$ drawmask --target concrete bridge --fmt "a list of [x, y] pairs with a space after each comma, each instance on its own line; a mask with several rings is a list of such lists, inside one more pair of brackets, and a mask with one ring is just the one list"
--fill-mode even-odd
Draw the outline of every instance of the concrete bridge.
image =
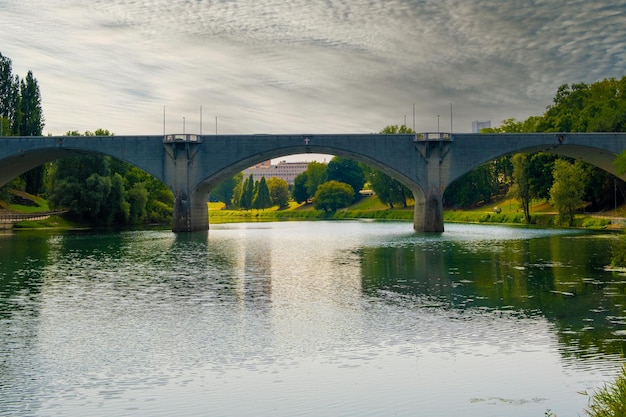
[[526, 134], [470, 134], [420, 133], [391, 135], [383, 134], [311, 134], [289, 135], [206, 135], [106, 136], [8, 137], [0, 138], [0, 186], [21, 174], [41, 164], [61, 158], [92, 153], [105, 154], [132, 164], [159, 179], [171, 189], [175, 198], [173, 232], [205, 230], [209, 227], [206, 201], [208, 192], [219, 183], [248, 167], [263, 161], [292, 154], [319, 153], [336, 155], [360, 161], [382, 171], [403, 183], [413, 192], [415, 198], [414, 227], [416, 231], [443, 232], [443, 214], [442, 197], [447, 186], [472, 169], [494, 159], [511, 153], [544, 151], [559, 154], [588, 162], [614, 174], [613, 159], [626, 148], [626, 133], [548, 133]]

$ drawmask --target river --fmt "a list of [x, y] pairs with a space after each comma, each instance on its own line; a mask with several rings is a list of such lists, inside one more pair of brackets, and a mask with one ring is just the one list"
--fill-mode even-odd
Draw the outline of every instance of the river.
[[174, 234], [168, 231], [88, 232], [23, 232], [0, 234], [0, 416], [416, 416], [544, 416], [548, 411], [560, 416], [582, 415], [590, 393], [615, 377], [623, 363], [626, 344], [626, 277], [604, 269], [610, 261], [611, 235], [565, 230], [548, 230], [513, 227], [447, 224], [444, 234], [415, 234], [407, 222], [319, 221], [211, 225], [210, 233]]

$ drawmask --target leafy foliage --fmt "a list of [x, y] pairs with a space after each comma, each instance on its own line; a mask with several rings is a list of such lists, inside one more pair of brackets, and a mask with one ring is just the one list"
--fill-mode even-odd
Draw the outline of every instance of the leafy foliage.
[[226, 208], [229, 208], [233, 202], [237, 189], [240, 190], [240, 186], [243, 179], [243, 173], [241, 172], [226, 180], [221, 183], [211, 191], [211, 196], [225, 204]]
[[[365, 175], [372, 189], [383, 203], [389, 205], [390, 208], [394, 208], [394, 204], [401, 204], [407, 208], [407, 198], [412, 197], [412, 192], [405, 185], [381, 171], [369, 167], [365, 167]], [[416, 133], [405, 125], [400, 126], [396, 125], [388, 125], [380, 131], [384, 134], [403, 134]]]
[[[50, 164], [47, 188], [49, 203], [52, 208], [65, 208], [69, 210], [69, 216], [74, 219], [105, 226], [117, 225], [117, 226], [146, 223], [167, 223], [171, 221], [173, 200], [172, 194], [164, 184], [132, 165], [101, 155], [86, 155], [60, 159]], [[85, 136], [102, 135], [110, 135], [109, 131], [100, 129], [93, 132], [85, 132]], [[80, 135], [76, 131], [66, 133], [70, 135]]]
[[550, 198], [551, 204], [557, 208], [562, 222], [566, 223], [570, 226], [573, 224], [575, 211], [584, 205], [583, 196], [587, 173], [579, 160], [572, 163], [562, 159], [555, 160], [554, 173], [554, 182], [550, 192]]
[[269, 189], [269, 193], [272, 204], [278, 206], [280, 210], [289, 207], [289, 187], [287, 181], [283, 179], [276, 177], [272, 177], [267, 181], [267, 185]]
[[360, 196], [359, 192], [365, 183], [365, 179], [363, 171], [360, 165], [356, 161], [349, 159], [336, 156], [328, 163], [327, 172], [327, 180], [329, 181], [334, 180], [348, 184], [352, 187], [355, 194], [355, 201]]
[[272, 206], [269, 190], [265, 177], [261, 177], [256, 187], [252, 202], [252, 207], [256, 209], [263, 209], [268, 208]]
[[[0, 136], [20, 135], [25, 136], [40, 136], [43, 130], [44, 122], [39, 86], [31, 71], [28, 71], [26, 78], [22, 80], [12, 74], [12, 61], [0, 53]], [[20, 177], [24, 180], [24, 189], [31, 194], [39, 194], [43, 192], [44, 182], [45, 166], [41, 165], [27, 172]], [[8, 195], [6, 190], [15, 187], [15, 182], [4, 187], [4, 191], [0, 190], [0, 195]]]
[[354, 199], [354, 191], [350, 185], [333, 180], [324, 183], [319, 186], [313, 200], [315, 209], [327, 212], [333, 212], [341, 208], [348, 207]]
[[530, 164], [530, 159], [527, 154], [517, 154], [512, 157], [513, 168], [513, 185], [511, 192], [515, 197], [519, 199], [524, 213], [525, 222], [529, 224], [531, 219], [530, 214], [531, 189], [529, 176]]
[[305, 202], [309, 198], [309, 194], [306, 187], [306, 184], [308, 176], [306, 172], [301, 172], [303, 173], [297, 175], [294, 180], [294, 185], [292, 191], [292, 197], [297, 203], [301, 203]]
[[244, 182], [241, 191], [239, 199], [239, 206], [243, 209], [248, 210], [253, 208], [252, 203], [254, 195], [254, 182], [253, 175], [251, 174]]

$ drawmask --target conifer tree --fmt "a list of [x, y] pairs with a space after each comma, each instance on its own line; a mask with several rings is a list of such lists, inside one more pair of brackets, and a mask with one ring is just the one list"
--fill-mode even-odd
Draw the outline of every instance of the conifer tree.
[[258, 209], [263, 209], [268, 208], [272, 206], [272, 204], [270, 196], [269, 189], [266, 182], [265, 177], [261, 177], [256, 190], [253, 200], [253, 205], [252, 203], [253, 208]]

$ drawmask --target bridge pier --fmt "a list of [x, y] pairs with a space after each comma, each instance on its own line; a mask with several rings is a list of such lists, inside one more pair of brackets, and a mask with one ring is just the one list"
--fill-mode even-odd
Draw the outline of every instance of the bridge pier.
[[433, 187], [425, 193], [421, 190], [413, 191], [415, 199], [414, 218], [414, 230], [418, 232], [443, 232], [444, 230], [442, 193], [438, 189]]
[[182, 192], [175, 196], [173, 219], [173, 232], [177, 233], [182, 232], [190, 232], [208, 230], [209, 226], [208, 217], [208, 210], [206, 198], [195, 193], [190, 199], [186, 194]]
[[170, 159], [171, 163], [167, 165], [167, 174], [168, 182], [174, 194], [173, 225], [172, 229], [174, 233], [208, 230], [208, 210], [206, 198], [206, 194], [193, 189], [198, 170], [200, 166], [196, 160], [202, 141], [200, 136], [188, 134], [166, 135], [163, 140], [166, 151], [166, 157]]

